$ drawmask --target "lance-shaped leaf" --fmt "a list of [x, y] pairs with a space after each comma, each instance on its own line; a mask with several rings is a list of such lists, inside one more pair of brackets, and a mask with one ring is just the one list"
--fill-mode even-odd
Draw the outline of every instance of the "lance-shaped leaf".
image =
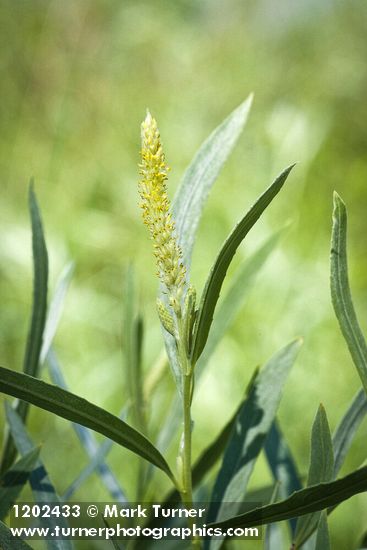
[[21, 539], [13, 536], [11, 530], [0, 520], [0, 547], [4, 550], [32, 550], [32, 548]]
[[367, 345], [363, 334], [360, 328], [353, 304], [348, 277], [347, 252], [347, 211], [344, 203], [337, 193], [334, 191], [334, 200], [333, 221], [331, 245], [331, 293], [332, 301], [335, 313], [339, 322], [340, 327], [365, 390], [367, 393]]
[[[272, 425], [265, 442], [264, 448], [266, 457], [273, 475], [274, 481], [279, 482], [278, 493], [279, 497], [283, 499], [286, 498], [295, 491], [300, 490], [302, 487], [295, 461], [287, 443], [282, 433], [278, 422], [275, 420]], [[295, 532], [296, 523], [295, 519], [290, 521], [291, 532]]]
[[[60, 503], [60, 499], [50, 479], [44, 464], [38, 459], [34, 469], [29, 479], [34, 499], [37, 504]], [[12, 436], [19, 453], [25, 457], [34, 447], [33, 443], [25, 428], [21, 419], [17, 412], [6, 401], [5, 405], [6, 415]], [[68, 525], [66, 518], [62, 517], [58, 518], [52, 517], [41, 517], [39, 521], [41, 526], [52, 530], [57, 526], [67, 529]], [[46, 542], [48, 550], [71, 550], [73, 547], [71, 541], [66, 538], [62, 540], [47, 539]]]
[[[267, 525], [265, 531], [264, 550], [273, 550], [283, 548], [285, 547], [284, 542], [284, 536], [280, 525], [276, 523], [272, 523]], [[273, 503], [277, 500], [279, 492], [280, 484], [281, 483], [277, 482], [274, 488], [270, 503]]]
[[[47, 303], [48, 267], [48, 255], [43, 230], [41, 217], [32, 181], [29, 188], [29, 208], [31, 220], [32, 232], [33, 268], [34, 273], [33, 280], [33, 294], [31, 320], [28, 332], [27, 342], [23, 362], [23, 372], [33, 376], [38, 376], [39, 363], [46, 317]], [[16, 448], [9, 433], [7, 433], [4, 445], [4, 449], [0, 469], [1, 474], [13, 463], [16, 456]], [[25, 402], [20, 402], [17, 406], [17, 410], [23, 420], [26, 420], [29, 404]]]
[[[211, 497], [211, 503], [209, 507], [207, 521], [210, 522], [223, 519], [227, 516], [238, 513], [245, 496], [246, 488], [256, 461], [261, 450], [268, 431], [273, 423], [286, 379], [300, 349], [301, 341], [297, 339], [285, 347], [272, 357], [255, 378], [246, 400], [236, 420], [231, 437], [224, 454], [222, 465], [218, 474]], [[220, 542], [213, 539], [210, 548], [216, 548], [220, 546]]]
[[[367, 397], [364, 389], [361, 389], [353, 399], [351, 403], [333, 435], [332, 440], [334, 455], [334, 462], [333, 479], [336, 479], [341, 467], [353, 441], [356, 432], [367, 412]], [[309, 525], [307, 532], [304, 537], [304, 541], [311, 542], [311, 536], [317, 528], [318, 524], [318, 515], [315, 513], [313, 520]], [[328, 510], [328, 514], [334, 510], [332, 508]], [[306, 546], [304, 542], [302, 548]], [[310, 548], [314, 548], [312, 544]]]
[[[217, 178], [221, 169], [235, 145], [245, 125], [252, 102], [252, 94], [249, 98], [230, 114], [212, 133], [202, 145], [186, 171], [180, 184], [173, 203], [173, 216], [175, 220], [176, 235], [183, 254], [183, 261], [189, 276], [192, 251], [198, 227], [203, 209], [211, 189]], [[174, 337], [164, 329], [163, 334], [170, 365], [179, 391], [182, 397], [182, 383]], [[164, 290], [160, 285], [159, 298], [165, 303], [166, 297]]]
[[17, 499], [24, 486], [27, 482], [35, 466], [40, 452], [40, 448], [34, 448], [21, 458], [8, 470], [4, 473], [0, 480], [0, 520], [4, 519]]
[[365, 392], [362, 388], [355, 396], [338, 426], [333, 436], [334, 462], [334, 478], [336, 478], [353, 441], [356, 431], [367, 413], [367, 397]]
[[248, 512], [226, 520], [208, 525], [208, 527], [220, 527], [224, 529], [231, 527], [250, 527], [284, 520], [323, 510], [337, 505], [355, 495], [367, 491], [367, 466], [357, 470], [345, 477], [338, 480], [327, 483], [322, 483], [293, 493], [288, 499], [272, 504], [254, 509]]
[[230, 264], [240, 244], [268, 206], [279, 192], [284, 184], [293, 166], [291, 166], [282, 172], [269, 188], [260, 196], [244, 217], [236, 226], [223, 245], [219, 253], [211, 270], [203, 291], [199, 308], [197, 321], [195, 327], [193, 340], [192, 363], [195, 365], [205, 346], [213, 318], [214, 311], [218, 300], [223, 282]]
[[[328, 421], [324, 407], [320, 405], [312, 427], [311, 442], [311, 451], [309, 471], [308, 475], [307, 486], [314, 486], [321, 482], [327, 482], [333, 480], [334, 464], [334, 455], [331, 436]], [[295, 536], [295, 542], [296, 546], [300, 546], [314, 531], [314, 525], [318, 523], [320, 515], [317, 511], [317, 513], [304, 516], [298, 520]]]
[[327, 511], [320, 512], [321, 513], [318, 525], [317, 532], [315, 550], [330, 550], [331, 548], [328, 528], [327, 515]]
[[211, 189], [217, 178], [220, 171], [234, 147], [246, 123], [252, 102], [252, 94], [228, 116], [210, 135], [200, 148], [186, 171], [180, 184], [173, 203], [173, 216], [175, 220], [177, 237], [183, 253], [184, 265], [189, 268], [193, 246], [202, 211]]
[[37, 406], [68, 420], [79, 423], [98, 432], [149, 461], [167, 474], [174, 481], [173, 475], [165, 459], [149, 440], [137, 431], [114, 415], [78, 396], [62, 389], [22, 373], [18, 373], [0, 366], [0, 391], [27, 401]]

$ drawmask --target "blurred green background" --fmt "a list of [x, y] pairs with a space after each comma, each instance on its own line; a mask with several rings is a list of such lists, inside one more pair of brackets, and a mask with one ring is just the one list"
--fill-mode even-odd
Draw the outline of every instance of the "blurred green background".
[[[362, 325], [366, 329], [367, 294], [366, 213], [367, 199], [367, 91], [366, 42], [367, 6], [362, 0], [241, 1], [237, 0], [118, 1], [2, 0], [0, 13], [1, 115], [0, 152], [2, 199], [0, 207], [1, 365], [20, 369], [30, 309], [32, 276], [27, 195], [28, 180], [34, 176], [50, 254], [51, 289], [67, 260], [75, 259], [76, 269], [55, 343], [69, 385], [77, 393], [117, 413], [127, 397], [124, 373], [122, 316], [124, 271], [129, 260], [134, 262], [146, 326], [144, 361], [147, 372], [163, 346], [155, 311], [156, 276], [151, 244], [141, 220], [137, 194], [140, 128], [147, 106], [157, 118], [171, 171], [169, 183], [171, 198], [188, 163], [203, 140], [252, 90], [256, 96], [245, 132], [212, 191], [199, 231], [193, 259], [192, 279], [199, 292], [220, 245], [234, 224], [279, 171], [294, 160], [299, 162], [283, 191], [237, 253], [235, 266], [278, 228], [291, 221], [290, 228], [258, 278], [245, 307], [219, 348], [197, 390], [193, 406], [195, 456], [229, 417], [255, 367], [295, 336], [304, 336], [304, 348], [289, 379], [278, 416], [303, 474], [307, 471], [310, 427], [320, 401], [325, 405], [332, 430], [360, 383], [333, 316], [329, 292], [329, 247], [331, 224], [332, 192], [335, 188], [347, 203], [349, 214], [349, 253], [352, 289]], [[61, 494], [87, 461], [67, 422], [33, 409], [29, 424], [36, 440], [44, 442], [43, 457]], [[338, 508], [331, 518], [332, 539], [336, 549], [356, 548], [365, 528], [366, 496], [358, 495]], [[151, 409], [153, 435], [174, 385], [168, 376], [161, 382]], [[115, 448], [108, 459], [128, 491], [135, 482], [127, 469], [132, 456]], [[360, 465], [366, 458], [364, 423], [342, 473]], [[107, 497], [97, 477], [93, 477], [77, 496], [89, 500]], [[271, 480], [264, 460], [258, 462], [252, 486], [262, 486]]]

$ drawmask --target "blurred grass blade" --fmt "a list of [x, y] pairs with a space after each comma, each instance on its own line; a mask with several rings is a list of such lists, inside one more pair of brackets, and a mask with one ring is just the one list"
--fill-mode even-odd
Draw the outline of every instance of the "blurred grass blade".
[[136, 313], [136, 294], [134, 282], [136, 276], [131, 265], [127, 269], [125, 282], [124, 297], [125, 304], [124, 311], [123, 327], [126, 376], [127, 380], [127, 385], [131, 402], [131, 409], [132, 423], [137, 429], [143, 433], [147, 432], [143, 391], [142, 368], [142, 351], [143, 329], [142, 319]]
[[83, 469], [78, 476], [70, 485], [66, 490], [62, 496], [62, 500], [66, 501], [70, 500], [73, 495], [85, 482], [97, 469], [104, 465], [105, 460], [111, 449], [114, 442], [108, 439], [107, 438], [100, 446], [95, 454], [88, 463]]
[[[265, 454], [275, 482], [279, 482], [278, 494], [281, 499], [284, 499], [294, 492], [300, 490], [302, 487], [295, 461], [281, 431], [276, 419], [272, 425], [265, 442], [264, 447]], [[296, 525], [296, 521], [292, 519], [290, 522], [291, 531], [294, 532]]]
[[[51, 481], [43, 463], [38, 459], [34, 469], [29, 479], [35, 503], [39, 504], [60, 503], [60, 499]], [[10, 406], [8, 402], [5, 402], [6, 417], [9, 425], [12, 436], [19, 453], [24, 457], [34, 449], [34, 444], [27, 433], [22, 421], [17, 412]], [[49, 528], [52, 530], [57, 526], [68, 528], [68, 523], [65, 517], [54, 518], [51, 514], [51, 517], [42, 517], [39, 519], [41, 527]], [[70, 540], [65, 539], [61, 540], [47, 539], [46, 543], [48, 550], [70, 550], [74, 547]]]
[[40, 447], [34, 448], [21, 458], [4, 473], [0, 479], [0, 520], [4, 519], [17, 499], [24, 486], [27, 482], [36, 464], [40, 451]]
[[195, 364], [200, 356], [205, 346], [213, 319], [213, 315], [228, 268], [238, 247], [264, 211], [281, 189], [285, 182], [293, 166], [290, 166], [280, 174], [274, 182], [257, 200], [244, 217], [236, 226], [223, 245], [219, 253], [211, 270], [203, 291], [198, 313], [198, 318], [195, 328], [193, 340], [192, 363]]
[[234, 147], [246, 123], [252, 102], [252, 94], [228, 116], [212, 133], [202, 145], [187, 169], [180, 184], [173, 203], [173, 216], [175, 220], [177, 237], [183, 252], [183, 262], [188, 270], [190, 266], [191, 257], [197, 229], [201, 217], [202, 211], [211, 189], [217, 178], [221, 169]]
[[327, 483], [322, 483], [302, 490], [292, 494], [288, 499], [272, 504], [258, 508], [246, 513], [215, 524], [208, 525], [208, 527], [219, 526], [223, 528], [234, 527], [250, 527], [280, 521], [323, 510], [340, 503], [359, 493], [367, 491], [367, 466], [357, 470], [345, 477], [338, 480]]
[[[278, 549], [285, 548], [284, 539], [281, 527], [278, 523], [272, 523], [267, 525], [265, 529], [264, 550], [273, 550]], [[280, 486], [280, 482], [277, 482], [274, 487], [270, 503], [274, 503], [278, 498]]]
[[[183, 253], [183, 261], [189, 276], [192, 251], [198, 227], [203, 209], [211, 189], [221, 169], [235, 145], [245, 125], [252, 102], [252, 94], [226, 118], [213, 132], [202, 145], [187, 169], [180, 184], [173, 203], [173, 215], [175, 222], [177, 238]], [[182, 385], [181, 372], [178, 361], [175, 340], [166, 330], [162, 329], [167, 353], [171, 369], [179, 392], [182, 398]], [[159, 294], [163, 302], [167, 299], [161, 285]]]
[[[320, 405], [312, 427], [311, 442], [311, 452], [307, 486], [314, 486], [322, 482], [327, 482], [333, 480], [334, 464], [334, 455], [331, 436], [328, 421], [324, 407]], [[319, 522], [320, 512], [304, 516], [298, 520], [295, 536], [295, 545], [299, 546], [313, 533], [315, 526]]]
[[241, 265], [236, 272], [235, 277], [223, 299], [218, 306], [217, 313], [212, 323], [208, 337], [207, 343], [198, 363], [196, 373], [205, 368], [217, 346], [240, 311], [241, 311], [258, 274], [277, 244], [280, 236], [283, 230], [275, 232], [267, 241], [247, 259]]
[[347, 211], [344, 203], [337, 193], [334, 191], [334, 200], [333, 221], [331, 245], [331, 294], [334, 310], [344, 337], [366, 393], [367, 393], [367, 348], [365, 339], [359, 325], [353, 304], [349, 285], [347, 259]]
[[[115, 476], [107, 464], [103, 462], [97, 465], [97, 472], [111, 497], [118, 502], [127, 502], [126, 496]], [[80, 441], [88, 456], [93, 460], [99, 448], [98, 444], [92, 432], [87, 428], [77, 423], [71, 423]], [[50, 377], [54, 384], [68, 391], [68, 387], [63, 376], [62, 372], [55, 353], [52, 347], [47, 356], [47, 360]]]
[[39, 407], [49, 411], [61, 417], [83, 425], [96, 431], [109, 438], [147, 460], [166, 473], [173, 482], [174, 477], [166, 461], [153, 444], [137, 431], [114, 415], [78, 396], [62, 389], [22, 373], [18, 373], [0, 366], [0, 391], [9, 395], [25, 400]]
[[74, 263], [71, 262], [65, 266], [56, 284], [56, 288], [54, 293], [48, 310], [44, 332], [43, 342], [40, 357], [40, 364], [43, 365], [50, 349], [60, 320], [66, 295], [74, 270]]
[[352, 402], [337, 428], [333, 436], [334, 460], [334, 479], [337, 476], [353, 441], [357, 429], [367, 413], [367, 397], [364, 389], [361, 389], [354, 398]]
[[[48, 271], [48, 255], [43, 230], [41, 217], [35, 194], [33, 188], [33, 181], [31, 181], [29, 189], [29, 208], [31, 220], [32, 232], [33, 272], [33, 289], [32, 312], [25, 353], [23, 361], [23, 372], [33, 376], [38, 376], [39, 362], [46, 317], [47, 303]], [[15, 460], [16, 454], [16, 449], [9, 432], [6, 432], [3, 449], [4, 449], [0, 466], [0, 474], [7, 470]], [[21, 401], [17, 406], [17, 411], [25, 422], [28, 412], [29, 404]]]
[[316, 541], [315, 550], [330, 550], [331, 548], [328, 528], [327, 515], [327, 511], [322, 511], [320, 517], [320, 519], [318, 524]]
[[11, 532], [9, 528], [0, 520], [0, 548], [3, 550], [32, 550], [32, 548], [18, 537], [14, 537]]
[[[259, 454], [263, 446], [264, 441], [276, 414], [284, 384], [301, 346], [301, 341], [297, 339], [276, 353], [259, 372], [253, 381], [247, 397], [238, 415], [225, 451], [221, 468], [216, 479], [211, 497], [211, 503], [209, 507], [207, 521], [212, 522], [237, 513], [244, 499], [248, 482]], [[217, 548], [216, 541], [212, 540], [211, 548]]]

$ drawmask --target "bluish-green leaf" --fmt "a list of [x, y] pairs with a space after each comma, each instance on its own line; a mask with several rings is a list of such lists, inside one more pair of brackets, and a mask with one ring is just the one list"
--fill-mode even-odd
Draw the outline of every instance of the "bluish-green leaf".
[[[41, 217], [33, 187], [32, 181], [29, 188], [29, 208], [31, 220], [32, 232], [33, 272], [33, 290], [32, 311], [25, 352], [23, 363], [23, 372], [33, 376], [38, 376], [41, 349], [46, 318], [47, 302], [48, 272], [48, 255], [43, 230]], [[3, 453], [0, 468], [0, 473], [6, 471], [14, 461], [16, 456], [16, 451], [14, 443], [8, 432], [5, 438]], [[25, 402], [20, 402], [17, 406], [17, 410], [23, 420], [26, 420], [29, 408], [29, 404]]]
[[[211, 189], [217, 178], [221, 169], [235, 145], [245, 125], [252, 102], [252, 95], [247, 100], [232, 112], [212, 133], [202, 145], [187, 169], [179, 186], [173, 204], [173, 216], [175, 220], [176, 234], [183, 253], [183, 259], [188, 275], [190, 271], [191, 256], [197, 230], [203, 209]], [[174, 338], [169, 332], [162, 330], [171, 369], [179, 392], [182, 397], [182, 381]], [[163, 302], [167, 299], [161, 285], [160, 290], [160, 297]]]
[[315, 550], [330, 550], [331, 548], [329, 534], [327, 518], [327, 512], [323, 511], [320, 516], [317, 531]]
[[211, 270], [203, 291], [199, 308], [197, 322], [195, 326], [193, 341], [192, 362], [195, 365], [206, 344], [213, 318], [214, 312], [227, 271], [238, 247], [264, 211], [281, 189], [285, 182], [293, 166], [291, 166], [282, 172], [269, 188], [260, 196], [244, 217], [236, 226], [223, 245], [219, 253]]
[[351, 404], [348, 408], [340, 423], [336, 429], [333, 437], [334, 459], [334, 479], [337, 476], [353, 441], [357, 429], [367, 413], [367, 397], [365, 392], [362, 388], [353, 399]]
[[[327, 482], [333, 480], [334, 466], [334, 454], [331, 436], [328, 421], [324, 407], [320, 405], [312, 427], [311, 442], [311, 452], [307, 486], [314, 486], [322, 482]], [[299, 546], [313, 533], [315, 526], [319, 521], [320, 513], [316, 513], [304, 516], [298, 520], [295, 536], [295, 545]]]
[[[278, 494], [281, 499], [285, 499], [293, 492], [301, 489], [302, 487], [295, 461], [287, 443], [280, 429], [278, 422], [275, 419], [269, 432], [264, 445], [265, 454], [271, 470], [274, 480], [279, 482]], [[296, 525], [296, 521], [292, 519], [290, 522], [291, 531], [294, 532]]]
[[[60, 499], [50, 479], [44, 464], [38, 459], [33, 472], [31, 474], [29, 479], [35, 503], [39, 504], [44, 503], [60, 503]], [[6, 402], [5, 404], [6, 416], [14, 442], [21, 456], [25, 456], [34, 449], [34, 445], [24, 426], [20, 417], [16, 411]], [[56, 518], [51, 516], [40, 518], [40, 526], [53, 530], [57, 526], [64, 528], [68, 528], [68, 523], [65, 517]], [[47, 539], [46, 544], [49, 550], [71, 550], [73, 547], [71, 541], [66, 539], [61, 540]]]
[[[273, 550], [280, 549], [285, 547], [283, 533], [281, 527], [278, 523], [272, 523], [267, 525], [265, 529], [264, 550]], [[277, 482], [274, 488], [270, 503], [274, 503], [278, 498], [280, 486], [280, 482]]]
[[357, 494], [367, 491], [367, 466], [357, 470], [345, 477], [338, 480], [327, 483], [322, 483], [293, 493], [288, 499], [272, 504], [254, 509], [248, 512], [221, 522], [208, 525], [208, 527], [220, 527], [224, 529], [231, 527], [252, 527], [273, 522], [281, 521], [326, 509], [330, 507], [335, 506]]
[[56, 284], [55, 292], [52, 297], [50, 305], [48, 309], [44, 332], [43, 341], [40, 357], [40, 364], [43, 365], [50, 349], [58, 327], [62, 312], [66, 295], [74, 269], [74, 263], [71, 262], [65, 266]]
[[220, 171], [234, 147], [245, 126], [248, 116], [252, 101], [252, 94], [238, 107], [215, 129], [201, 146], [185, 173], [180, 184], [173, 203], [173, 216], [175, 220], [177, 237], [183, 252], [184, 265], [189, 269], [192, 251], [203, 208], [213, 185], [218, 177]]
[[0, 391], [26, 401], [68, 420], [81, 424], [102, 434], [147, 460], [162, 470], [174, 481], [173, 475], [165, 459], [148, 439], [114, 415], [76, 395], [27, 375], [19, 373], [0, 367]]
[[0, 548], [3, 550], [32, 550], [32, 548], [18, 537], [14, 537], [11, 532], [9, 528], [0, 520]]
[[[265, 439], [274, 419], [280, 401], [281, 395], [286, 379], [300, 349], [301, 341], [297, 339], [285, 347], [273, 356], [254, 379], [247, 398], [237, 418], [223, 458], [223, 462], [215, 482], [208, 513], [207, 522], [218, 521], [237, 513], [244, 499], [248, 482]], [[218, 541], [213, 540], [210, 548], [216, 548]]]
[[25, 456], [21, 458], [4, 473], [0, 479], [0, 520], [4, 519], [17, 499], [24, 486], [27, 482], [36, 464], [40, 451], [40, 447], [31, 449]]
[[[105, 462], [101, 462], [96, 466], [97, 472], [110, 495], [111, 495], [112, 499], [118, 502], [128, 502], [124, 491], [121, 487], [116, 477], [109, 467]], [[87, 428], [77, 423], [73, 422], [72, 425], [87, 455], [93, 460], [98, 450], [98, 444], [92, 432]], [[54, 384], [68, 391], [69, 391], [56, 355], [53, 349], [51, 348], [47, 356], [47, 361], [50, 377]]]
[[337, 193], [334, 191], [334, 200], [333, 221], [331, 245], [331, 295], [335, 313], [338, 320], [343, 335], [365, 390], [367, 393], [367, 347], [365, 339], [359, 325], [352, 300], [348, 277], [347, 252], [347, 211], [344, 203]]

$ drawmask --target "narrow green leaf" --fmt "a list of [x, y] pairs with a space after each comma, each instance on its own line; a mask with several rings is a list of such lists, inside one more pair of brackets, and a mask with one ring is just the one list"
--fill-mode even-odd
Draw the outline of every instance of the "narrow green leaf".
[[203, 291], [198, 313], [198, 317], [194, 333], [192, 357], [193, 364], [195, 364], [200, 356], [205, 346], [213, 319], [213, 315], [228, 268], [236, 252], [238, 247], [264, 211], [281, 189], [285, 182], [293, 166], [291, 166], [282, 172], [269, 188], [260, 196], [244, 217], [237, 225], [224, 243], [211, 270]]
[[[33, 283], [33, 298], [31, 318], [23, 364], [23, 372], [33, 376], [38, 376], [39, 362], [46, 317], [47, 303], [48, 267], [48, 258], [46, 245], [44, 237], [41, 217], [35, 194], [33, 188], [32, 180], [29, 189], [29, 207], [32, 229], [33, 268], [34, 272]], [[6, 433], [2, 458], [0, 466], [0, 474], [7, 470], [14, 461], [16, 456], [16, 451], [14, 443], [8, 432]], [[17, 406], [17, 410], [23, 420], [26, 420], [28, 412], [29, 404], [25, 402], [20, 402]]]
[[[328, 421], [324, 407], [320, 405], [312, 427], [311, 442], [311, 450], [310, 463], [308, 475], [307, 486], [313, 486], [323, 482], [327, 482], [333, 480], [334, 464], [334, 455], [331, 436]], [[313, 532], [319, 520], [320, 512], [304, 516], [298, 520], [295, 536], [295, 542], [296, 546], [300, 546]]]
[[[281, 395], [286, 379], [300, 349], [301, 341], [297, 339], [276, 353], [260, 371], [253, 381], [252, 386], [241, 410], [237, 417], [232, 434], [224, 454], [222, 465], [218, 474], [211, 497], [207, 521], [218, 521], [238, 512], [244, 499], [248, 482], [265, 439], [274, 419], [280, 401]], [[210, 546], [215, 548], [218, 541], [213, 540]]]
[[285, 520], [326, 509], [336, 505], [348, 499], [356, 494], [367, 491], [367, 466], [357, 470], [345, 477], [338, 480], [327, 483], [323, 483], [295, 492], [288, 499], [269, 505], [257, 508], [251, 511], [224, 521], [208, 525], [208, 527], [220, 527], [224, 528], [233, 527], [250, 527]]
[[[106, 462], [103, 462], [97, 466], [97, 472], [107, 490], [110, 494], [112, 499], [118, 502], [127, 502], [127, 498], [116, 477]], [[72, 426], [78, 437], [87, 455], [92, 459], [96, 456], [99, 447], [93, 433], [87, 428], [79, 424], [74, 422]], [[51, 348], [47, 356], [48, 369], [52, 382], [56, 385], [69, 392], [69, 390], [65, 380], [59, 363], [56, 354], [52, 348]]]
[[345, 204], [336, 192], [334, 192], [334, 199], [333, 222], [331, 244], [331, 294], [334, 310], [340, 326], [343, 335], [365, 390], [367, 393], [367, 347], [365, 339], [359, 325], [352, 300], [348, 277], [347, 252], [347, 213]]
[[55, 291], [48, 309], [44, 332], [43, 341], [40, 357], [40, 364], [43, 365], [50, 349], [58, 327], [62, 312], [66, 296], [74, 270], [74, 263], [70, 261], [65, 267], [61, 273], [56, 285]]
[[[32, 376], [37, 376], [40, 356], [46, 319], [47, 305], [48, 269], [48, 255], [43, 230], [41, 217], [35, 194], [31, 183], [29, 191], [29, 205], [32, 227], [32, 240], [34, 271], [33, 301], [31, 322], [27, 341], [27, 345], [24, 359], [23, 372]], [[24, 413], [20, 415], [24, 418]]]
[[0, 391], [4, 393], [27, 401], [37, 406], [68, 420], [81, 424], [102, 434], [147, 460], [162, 470], [174, 481], [173, 475], [165, 459], [153, 445], [150, 441], [137, 431], [114, 415], [76, 395], [27, 375], [19, 373], [0, 367]]
[[3, 550], [32, 550], [32, 548], [18, 537], [14, 537], [11, 532], [9, 528], [0, 520], [0, 548]]
[[340, 423], [336, 429], [333, 437], [334, 459], [334, 479], [337, 476], [353, 441], [356, 432], [360, 424], [367, 413], [367, 397], [364, 389], [361, 389], [353, 399], [351, 404], [348, 408]]
[[174, 200], [173, 209], [173, 216], [175, 220], [177, 235], [183, 254], [184, 265], [189, 269], [193, 246], [202, 211], [211, 189], [218, 176], [220, 171], [235, 145], [246, 123], [252, 102], [252, 94], [228, 116], [210, 135], [200, 148], [186, 171], [180, 184]]
[[[59, 503], [61, 502], [59, 497], [43, 463], [38, 459], [34, 470], [31, 474], [29, 479], [34, 499], [37, 504], [54, 502]], [[6, 416], [14, 442], [21, 456], [25, 456], [34, 449], [34, 445], [26, 430], [20, 417], [16, 411], [10, 406], [8, 402], [5, 403]], [[40, 518], [40, 523], [41, 527], [49, 528], [52, 530], [57, 526], [68, 528], [68, 523], [65, 517], [56, 518], [52, 517], [49, 518]], [[65, 539], [61, 540], [47, 539], [46, 543], [48, 550], [71, 550], [73, 546], [70, 540]]]
[[[245, 125], [252, 102], [252, 95], [231, 113], [214, 131], [202, 145], [186, 171], [180, 184], [173, 203], [173, 216], [175, 220], [176, 234], [183, 253], [183, 259], [188, 275], [190, 271], [191, 256], [197, 230], [205, 203], [212, 187], [221, 169], [235, 145]], [[171, 369], [180, 395], [182, 398], [182, 384], [181, 373], [178, 361], [175, 340], [169, 332], [163, 329], [163, 335]], [[161, 285], [159, 293], [160, 299], [165, 303], [166, 297]]]
[[[283, 534], [281, 528], [281, 526], [277, 523], [267, 524], [265, 531], [264, 550], [271, 550], [280, 549], [285, 547]], [[278, 498], [280, 486], [280, 482], [277, 482], [274, 487], [273, 492], [270, 503], [274, 503]]]
[[[334, 464], [333, 479], [336, 479], [353, 440], [356, 432], [360, 424], [367, 412], [367, 398], [363, 388], [361, 389], [354, 398], [351, 403], [337, 428], [334, 433], [332, 440], [334, 455]], [[307, 543], [312, 541], [311, 536], [317, 528], [318, 522], [318, 517], [316, 513], [313, 521], [308, 530], [307, 535], [307, 539], [302, 544], [302, 550], [305, 546], [305, 542], [307, 541]], [[334, 509], [330, 508], [327, 513], [331, 513]], [[309, 547], [313, 548], [312, 543]]]
[[8, 470], [3, 474], [0, 480], [0, 520], [4, 519], [17, 499], [18, 496], [27, 482], [36, 464], [40, 451], [40, 447], [34, 448], [21, 458]]
[[[264, 448], [265, 454], [273, 476], [274, 480], [280, 482], [278, 490], [279, 497], [283, 499], [287, 498], [293, 492], [301, 489], [302, 485], [299, 476], [297, 467], [294, 459], [276, 419], [272, 425], [265, 442]], [[296, 520], [290, 520], [291, 531], [294, 533], [296, 526]]]
[[329, 534], [327, 518], [327, 511], [322, 511], [320, 517], [318, 525], [316, 541], [315, 550], [330, 550], [331, 548]]

